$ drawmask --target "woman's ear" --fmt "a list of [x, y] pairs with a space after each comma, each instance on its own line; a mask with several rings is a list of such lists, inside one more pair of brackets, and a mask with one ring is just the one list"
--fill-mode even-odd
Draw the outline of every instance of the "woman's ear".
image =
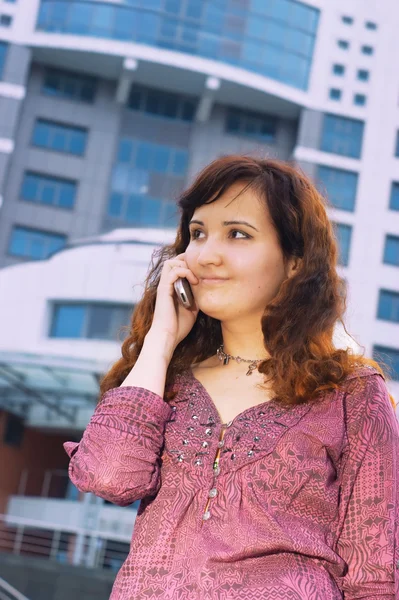
[[289, 263], [288, 272], [288, 276], [289, 278], [295, 275], [297, 272], [302, 262], [302, 258], [297, 257], [293, 257], [290, 261]]

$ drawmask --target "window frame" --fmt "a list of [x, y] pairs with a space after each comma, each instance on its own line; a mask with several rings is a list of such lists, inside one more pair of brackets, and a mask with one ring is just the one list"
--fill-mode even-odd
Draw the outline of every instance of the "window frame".
[[[84, 158], [86, 154], [89, 131], [87, 127], [69, 124], [65, 123], [66, 122], [55, 121], [41, 117], [36, 117], [35, 121], [34, 121], [30, 139], [30, 143], [31, 147], [58, 153], [65, 154], [77, 157]], [[81, 153], [72, 152], [69, 150], [63, 150], [46, 145], [41, 145], [34, 142], [35, 131], [39, 123], [46, 124], [44, 125], [59, 127], [69, 131], [71, 134], [73, 131], [82, 133], [85, 135], [83, 152]]]
[[[22, 225], [17, 223], [13, 223], [10, 229], [8, 242], [6, 251], [8, 256], [15, 258], [17, 258], [34, 261], [41, 260], [46, 260], [52, 256], [57, 252], [61, 250], [67, 245], [68, 241], [68, 235], [60, 232], [34, 228], [26, 225]], [[63, 239], [65, 241], [64, 245], [57, 249], [53, 251], [48, 255], [44, 257], [40, 258], [36, 258], [30, 255], [23, 254], [19, 254], [11, 253], [10, 249], [13, 237], [13, 233], [18, 229], [23, 230], [29, 232], [51, 236], [55, 238]]]

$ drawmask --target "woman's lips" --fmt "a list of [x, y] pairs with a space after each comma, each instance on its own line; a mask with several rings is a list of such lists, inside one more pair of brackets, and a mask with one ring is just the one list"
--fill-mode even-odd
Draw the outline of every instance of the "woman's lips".
[[210, 284], [219, 284], [223, 283], [228, 280], [227, 279], [219, 278], [201, 278], [201, 282], [203, 283]]

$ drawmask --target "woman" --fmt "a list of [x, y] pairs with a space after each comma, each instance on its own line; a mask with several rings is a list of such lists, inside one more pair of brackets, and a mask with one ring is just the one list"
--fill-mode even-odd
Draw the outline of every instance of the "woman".
[[[71, 458], [69, 470], [72, 481], [82, 491], [91, 492], [123, 507], [141, 498], [129, 556], [116, 577], [111, 600], [243, 600], [256, 599], [369, 600], [399, 598], [398, 561], [398, 470], [399, 428], [380, 364], [333, 345], [334, 324], [341, 322], [345, 307], [344, 292], [336, 272], [337, 248], [323, 199], [304, 173], [283, 162], [230, 155], [217, 159], [204, 169], [180, 199], [181, 219], [175, 243], [162, 249], [147, 278], [144, 296], [134, 311], [130, 334], [122, 345], [122, 357], [102, 380], [100, 401], [80, 443], [66, 442], [65, 448]], [[173, 285], [178, 278], [188, 279], [196, 302], [190, 310], [178, 304]]]

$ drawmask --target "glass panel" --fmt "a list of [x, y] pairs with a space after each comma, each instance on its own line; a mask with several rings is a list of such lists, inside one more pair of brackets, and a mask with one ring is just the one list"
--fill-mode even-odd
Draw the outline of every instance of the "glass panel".
[[115, 12], [115, 16], [114, 27], [115, 37], [120, 40], [131, 40], [135, 39], [136, 34], [137, 30], [137, 15], [136, 11], [129, 9], [125, 9], [119, 6]]
[[73, 208], [75, 200], [76, 185], [72, 184], [64, 183], [60, 185], [59, 199], [58, 203], [60, 207], [65, 208]]
[[50, 130], [48, 124], [44, 122], [38, 121], [37, 120], [34, 130], [33, 134], [32, 143], [37, 146], [46, 147], [49, 145], [49, 136]]
[[177, 205], [169, 202], [164, 202], [163, 205], [164, 210], [163, 215], [163, 224], [167, 227], [173, 227], [177, 225], [179, 218], [179, 211]]
[[133, 147], [133, 143], [131, 140], [127, 139], [121, 139], [119, 143], [118, 153], [117, 157], [117, 161], [122, 163], [126, 162], [126, 163], [131, 161]]
[[157, 226], [160, 224], [161, 206], [161, 201], [153, 199], [147, 198], [143, 201], [142, 208], [142, 213], [141, 224], [144, 226]]
[[64, 236], [49, 236], [47, 243], [48, 255], [49, 255], [58, 250], [64, 247], [66, 243], [66, 237]]
[[164, 0], [164, 10], [167, 12], [171, 13], [176, 14], [176, 15], [180, 13], [181, 4], [180, 0]]
[[392, 210], [399, 210], [399, 183], [393, 182], [395, 183], [392, 183], [391, 191], [390, 202], [389, 208]]
[[184, 102], [183, 100], [182, 111], [182, 120], [189, 122], [193, 121], [195, 115], [196, 107], [196, 103], [193, 101], [189, 100], [185, 100]]
[[201, 19], [201, 17], [203, 12], [204, 4], [206, 4], [200, 1], [202, 0], [187, 0], [186, 9], [186, 16], [195, 19]]
[[136, 167], [140, 169], [149, 169], [151, 164], [151, 157], [153, 150], [153, 146], [149, 143], [144, 142], [140, 142], [138, 145], [136, 154], [135, 163]]
[[110, 198], [108, 208], [108, 215], [115, 217], [121, 217], [122, 215], [122, 211], [123, 195], [119, 193], [115, 192], [112, 192]]
[[66, 149], [66, 138], [65, 129], [58, 128], [53, 126], [52, 128], [51, 147], [52, 149], [60, 151], [65, 151]]
[[46, 204], [51, 205], [55, 204], [55, 197], [56, 187], [55, 183], [43, 181], [41, 186], [40, 201], [42, 204]]
[[81, 85], [80, 94], [80, 96], [79, 96], [82, 101], [90, 103], [94, 101], [96, 90], [96, 86], [94, 82], [86, 82]]
[[72, 33], [79, 34], [88, 34], [90, 31], [90, 27], [92, 16], [94, 6], [88, 3], [78, 2], [69, 2], [68, 26], [68, 30]]
[[241, 50], [242, 58], [244, 61], [248, 61], [248, 63], [254, 63], [261, 62], [264, 51], [264, 45], [260, 42], [245, 40], [242, 45]]
[[356, 198], [358, 177], [357, 173], [342, 170], [330, 167], [323, 166], [319, 166], [318, 171], [318, 177], [326, 191], [329, 199], [335, 207], [343, 210], [354, 211]]
[[129, 170], [130, 168], [128, 164], [118, 164], [114, 166], [111, 181], [111, 186], [114, 191], [118, 191], [123, 192], [127, 189], [128, 185], [129, 177]]
[[162, 100], [162, 115], [172, 118], [177, 118], [178, 108], [178, 97], [173, 94], [164, 94]]
[[160, 97], [159, 93], [150, 91], [148, 91], [146, 96], [145, 103], [145, 111], [151, 114], [160, 114]]
[[12, 233], [8, 253], [17, 256], [28, 256], [27, 247], [27, 236], [25, 231], [19, 228], [15, 228]]
[[339, 253], [339, 263], [344, 266], [348, 266], [349, 260], [350, 240], [351, 242], [352, 227], [342, 224], [336, 224], [335, 228], [338, 245]]
[[70, 134], [69, 139], [68, 150], [73, 154], [81, 156], [85, 153], [86, 140], [87, 136], [86, 132], [77, 130], [72, 130]]
[[157, 146], [154, 151], [153, 158], [154, 162], [153, 167], [155, 171], [165, 173], [168, 171], [169, 160], [170, 156], [170, 149], [166, 147], [162, 146]]
[[104, 339], [109, 339], [112, 337], [111, 332], [111, 324], [113, 307], [103, 306], [91, 306], [89, 310], [89, 318], [87, 338]]
[[391, 369], [389, 374], [394, 381], [399, 381], [399, 349], [389, 348], [381, 346], [373, 346], [373, 358], [377, 360], [377, 361], [382, 359]]
[[47, 254], [46, 249], [46, 239], [36, 233], [31, 234], [28, 242], [29, 252], [29, 256], [33, 259], [39, 260], [46, 258]]
[[80, 338], [84, 337], [84, 326], [87, 309], [85, 305], [79, 304], [74, 305], [61, 305], [55, 306], [53, 320], [51, 330], [50, 337], [71, 338]]
[[172, 169], [173, 173], [179, 175], [185, 175], [188, 163], [188, 152], [183, 150], [179, 151], [180, 150], [175, 150], [173, 158], [173, 162]]
[[46, 75], [46, 76], [43, 88], [43, 92], [48, 95], [59, 95], [61, 86], [61, 79], [59, 75], [55, 73], [51, 72]]
[[399, 237], [387, 235], [386, 238], [384, 253], [384, 263], [395, 265], [399, 266]]
[[131, 193], [144, 194], [148, 192], [149, 187], [150, 171], [147, 169], [130, 168], [129, 174], [129, 178], [128, 182], [127, 191]]
[[141, 215], [142, 205], [144, 201], [143, 197], [133, 194], [128, 197], [128, 204], [126, 214], [126, 220], [130, 223], [140, 225], [141, 223]]
[[141, 106], [142, 93], [141, 90], [136, 89], [133, 85], [130, 91], [130, 93], [128, 103], [128, 107], [132, 109], [139, 110], [140, 110]]
[[262, 121], [260, 129], [260, 133], [263, 138], [270, 141], [274, 140], [276, 133], [276, 126], [274, 122], [270, 121]]
[[21, 193], [21, 197], [25, 200], [34, 201], [38, 198], [39, 190], [38, 180], [37, 176], [30, 174], [26, 174], [23, 183]]
[[241, 119], [239, 114], [238, 113], [230, 112], [229, 110], [226, 121], [226, 128], [227, 132], [234, 133], [239, 132], [241, 128]]
[[113, 23], [113, 19], [115, 8], [116, 7], [97, 3], [94, 9], [92, 17], [91, 26], [91, 33], [95, 35], [107, 37], [111, 36], [111, 28]]
[[137, 16], [138, 17], [137, 32], [134, 37], [139, 42], [150, 43], [154, 43], [158, 36], [158, 31], [160, 26], [161, 20], [159, 16], [154, 14], [143, 12], [139, 12]]

